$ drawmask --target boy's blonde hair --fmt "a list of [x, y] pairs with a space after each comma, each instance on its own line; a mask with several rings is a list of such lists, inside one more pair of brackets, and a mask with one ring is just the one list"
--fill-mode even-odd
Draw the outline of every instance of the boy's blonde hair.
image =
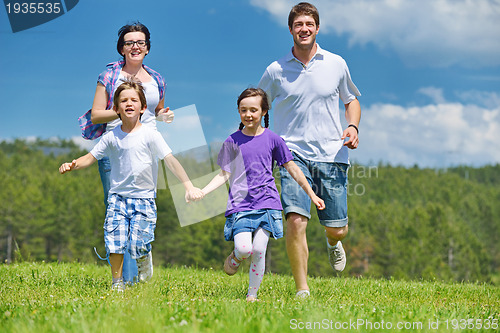
[[113, 97], [113, 104], [115, 109], [118, 110], [119, 98], [120, 93], [124, 90], [131, 89], [137, 92], [141, 103], [141, 109], [146, 109], [147, 105], [144, 88], [140, 82], [132, 79], [133, 78], [127, 78], [116, 90]]

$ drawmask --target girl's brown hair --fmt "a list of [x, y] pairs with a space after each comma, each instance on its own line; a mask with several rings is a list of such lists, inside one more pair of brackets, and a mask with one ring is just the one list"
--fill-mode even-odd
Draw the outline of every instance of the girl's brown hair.
[[[266, 111], [264, 118], [265, 127], [268, 128], [269, 126], [269, 112], [270, 106], [268, 98], [266, 93], [263, 89], [259, 88], [247, 88], [240, 94], [237, 100], [237, 105], [239, 110], [240, 102], [245, 98], [259, 96], [261, 97], [261, 107], [262, 111]], [[241, 131], [244, 127], [243, 123], [240, 123], [239, 128]]]

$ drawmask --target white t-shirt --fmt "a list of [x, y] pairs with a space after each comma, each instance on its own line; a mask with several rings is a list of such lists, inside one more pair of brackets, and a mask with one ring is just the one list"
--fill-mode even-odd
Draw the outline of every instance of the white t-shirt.
[[348, 163], [348, 150], [341, 139], [343, 132], [339, 112], [339, 98], [346, 104], [354, 100], [360, 93], [352, 81], [346, 62], [339, 56], [322, 49], [317, 44], [317, 51], [306, 67], [293, 56], [292, 52], [268, 66], [260, 81], [258, 86], [266, 91], [270, 100], [274, 105], [273, 115], [274, 119], [274, 131], [284, 139], [289, 149], [312, 161]]
[[158, 159], [162, 159], [172, 152], [170, 148], [158, 131], [142, 126], [137, 130], [131, 133], [126, 133], [121, 130], [120, 125], [113, 130], [104, 134], [101, 139], [90, 152], [98, 160], [106, 156], [109, 157], [111, 165], [111, 184], [109, 193], [115, 193], [127, 198], [152, 198], [156, 197], [156, 190], [158, 171]]
[[[144, 88], [147, 105], [147, 109], [143, 114], [140, 121], [144, 125], [151, 128], [156, 129], [156, 115], [155, 110], [160, 100], [159, 98], [160, 96], [157, 82], [152, 78], [147, 82], [141, 83]], [[108, 122], [106, 128], [106, 132], [111, 131], [122, 123], [120, 119], [115, 119], [115, 120]], [[113, 95], [118, 87], [126, 80], [126, 78], [121, 71], [113, 90]]]

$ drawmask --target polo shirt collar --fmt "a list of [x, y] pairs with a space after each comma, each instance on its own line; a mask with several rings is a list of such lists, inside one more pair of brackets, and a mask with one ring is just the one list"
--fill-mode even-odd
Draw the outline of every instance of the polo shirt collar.
[[[293, 52], [293, 46], [292, 48], [288, 54], [286, 55], [285, 60], [288, 62], [295, 59], [296, 60], [300, 62], [299, 60], [294, 57], [292, 50]], [[313, 60], [317, 55], [325, 55], [324, 50], [320, 47], [318, 43], [316, 43], [317, 49], [317, 50], [313, 57], [312, 56]]]

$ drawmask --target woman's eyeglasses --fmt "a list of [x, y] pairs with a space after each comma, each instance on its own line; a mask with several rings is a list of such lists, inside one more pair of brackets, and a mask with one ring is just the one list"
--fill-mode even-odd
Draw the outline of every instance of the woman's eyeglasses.
[[128, 48], [132, 48], [135, 43], [139, 48], [145, 48], [147, 44], [145, 40], [139, 40], [137, 41], [125, 41], [124, 43], [124, 47]]

